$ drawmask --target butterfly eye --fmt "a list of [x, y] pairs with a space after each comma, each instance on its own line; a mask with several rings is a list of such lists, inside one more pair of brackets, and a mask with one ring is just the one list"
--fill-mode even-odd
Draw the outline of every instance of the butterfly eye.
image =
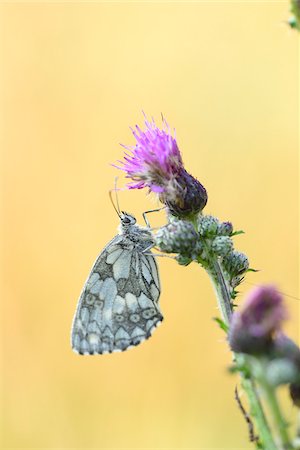
[[123, 225], [127, 225], [131, 224], [132, 225], [136, 223], [136, 219], [132, 216], [129, 214], [122, 211], [122, 213], [121, 220]]

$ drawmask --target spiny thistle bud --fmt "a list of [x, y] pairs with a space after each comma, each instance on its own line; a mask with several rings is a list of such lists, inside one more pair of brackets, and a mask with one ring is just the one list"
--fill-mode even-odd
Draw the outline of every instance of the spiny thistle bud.
[[293, 404], [299, 408], [300, 408], [300, 382], [296, 382], [298, 383], [293, 383], [291, 384], [289, 389], [290, 393], [290, 396], [293, 402]]
[[233, 249], [233, 245], [232, 241], [229, 236], [218, 236], [213, 239], [213, 240], [211, 244], [211, 249], [212, 247], [213, 252], [220, 256], [224, 256], [229, 253]]
[[115, 166], [126, 172], [126, 177], [134, 181], [127, 186], [131, 189], [140, 189], [146, 187], [152, 192], [158, 194], [160, 201], [166, 205], [171, 213], [179, 218], [189, 218], [194, 216], [200, 212], [205, 206], [207, 202], [207, 194], [205, 189], [202, 184], [185, 170], [182, 159], [175, 136], [171, 134], [170, 127], [163, 118], [163, 129], [159, 129], [153, 120], [149, 121], [145, 118], [145, 130], [141, 130], [138, 126], [131, 130], [136, 140], [136, 146], [122, 146], [132, 154], [125, 153], [124, 161], [120, 161], [121, 166]]
[[174, 220], [158, 230], [155, 236], [155, 240], [156, 244], [163, 252], [170, 253], [178, 253], [185, 256], [190, 256], [194, 254], [195, 250], [198, 246], [197, 244], [199, 239], [198, 235], [193, 226], [191, 222]]
[[222, 263], [225, 270], [233, 277], [240, 275], [246, 271], [247, 271], [249, 267], [249, 263], [248, 259], [246, 255], [240, 252], [234, 250], [226, 255], [223, 259]]
[[223, 222], [218, 225], [218, 232], [217, 230], [218, 235], [223, 236], [229, 236], [232, 234], [233, 230], [233, 226], [231, 222]]
[[280, 358], [278, 359], [272, 360], [268, 363], [265, 374], [266, 378], [271, 385], [275, 387], [280, 385], [287, 384], [297, 381], [299, 378], [299, 372], [297, 368], [293, 362], [286, 358]]
[[283, 303], [283, 299], [280, 293], [272, 286], [260, 286], [250, 291], [242, 308], [235, 312], [232, 316], [229, 333], [229, 342], [233, 351], [250, 354], [269, 353], [272, 349], [272, 342], [275, 333], [280, 331], [282, 321], [287, 317], [287, 313]]
[[200, 236], [205, 237], [212, 237], [217, 235], [217, 234], [219, 223], [218, 219], [213, 216], [209, 215], [204, 215], [206, 216], [200, 216], [198, 220], [198, 229]]

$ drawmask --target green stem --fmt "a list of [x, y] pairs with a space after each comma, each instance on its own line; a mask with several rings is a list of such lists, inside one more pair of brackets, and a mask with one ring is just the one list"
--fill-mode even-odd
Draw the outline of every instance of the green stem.
[[241, 384], [248, 398], [249, 403], [251, 412], [251, 416], [256, 424], [256, 428], [258, 431], [260, 440], [261, 440], [264, 449], [277, 449], [274, 441], [269, 427], [260, 401], [253, 380], [242, 376]]
[[216, 260], [212, 260], [213, 270], [211, 271], [208, 270], [216, 295], [218, 301], [218, 305], [223, 319], [226, 324], [229, 325], [231, 316], [233, 311], [232, 307], [231, 298], [230, 294], [227, 288], [225, 279], [222, 271], [218, 261]]
[[[254, 380], [248, 377], [242, 372], [240, 373], [242, 380], [242, 385], [247, 395], [252, 416], [256, 425], [260, 440], [264, 449], [267, 450], [277, 450], [271, 431], [264, 413], [262, 405], [255, 387]], [[219, 308], [221, 312], [223, 321], [228, 325], [232, 314], [232, 306], [230, 293], [227, 287], [224, 275], [217, 259], [212, 259], [211, 266], [206, 268], [212, 282], [217, 298]], [[235, 359], [239, 367], [245, 364], [245, 356], [240, 354], [235, 354]]]
[[272, 415], [274, 426], [275, 431], [278, 437], [278, 440], [280, 444], [280, 449], [285, 450], [292, 450], [293, 448], [289, 436], [287, 428], [287, 424], [285, 420], [282, 415], [279, 405], [275, 390], [266, 382], [264, 378], [264, 374], [263, 373], [260, 380], [260, 384], [269, 407], [270, 411]]

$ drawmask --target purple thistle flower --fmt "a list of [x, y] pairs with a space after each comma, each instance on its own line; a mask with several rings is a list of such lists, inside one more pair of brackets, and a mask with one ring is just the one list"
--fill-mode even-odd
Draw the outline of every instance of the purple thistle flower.
[[159, 129], [152, 118], [150, 122], [145, 116], [145, 130], [141, 130], [138, 126], [131, 130], [136, 140], [136, 146], [129, 146], [121, 145], [132, 154], [125, 152], [124, 161], [118, 161], [121, 165], [116, 167], [126, 172], [126, 177], [132, 180], [127, 186], [131, 189], [139, 189], [148, 187], [150, 191], [158, 194], [161, 202], [166, 204], [172, 214], [179, 217], [187, 217], [195, 214], [202, 210], [207, 202], [207, 194], [205, 189], [198, 180], [193, 177], [185, 170], [182, 159], [176, 140], [175, 132], [172, 136], [169, 125], [163, 118], [163, 128]]
[[268, 285], [255, 288], [249, 293], [242, 308], [234, 313], [231, 320], [229, 335], [229, 343], [233, 351], [252, 354], [265, 352], [270, 350], [274, 335], [280, 331], [283, 320], [287, 318], [287, 313], [283, 303], [283, 297], [274, 286]]

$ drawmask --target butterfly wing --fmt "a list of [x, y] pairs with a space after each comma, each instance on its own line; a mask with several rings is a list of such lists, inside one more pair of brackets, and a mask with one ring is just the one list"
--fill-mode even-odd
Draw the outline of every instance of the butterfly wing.
[[99, 354], [125, 350], [130, 347], [138, 344], [150, 337], [154, 329], [164, 320], [159, 307], [160, 284], [156, 262], [152, 254], [144, 254], [130, 240], [126, 240], [123, 236], [116, 236], [102, 251], [95, 263], [80, 296], [72, 327], [72, 347], [75, 352], [82, 354]]

